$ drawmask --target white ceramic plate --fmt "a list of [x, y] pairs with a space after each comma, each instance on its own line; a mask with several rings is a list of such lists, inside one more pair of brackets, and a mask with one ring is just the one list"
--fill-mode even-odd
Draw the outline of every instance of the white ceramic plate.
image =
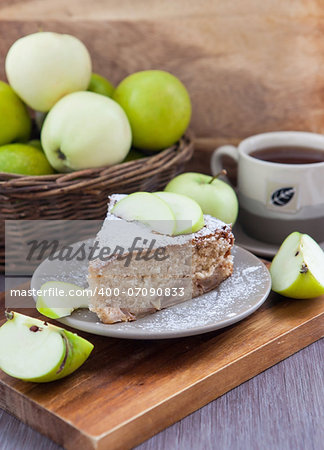
[[[280, 246], [278, 245], [266, 243], [255, 239], [251, 236], [247, 235], [239, 223], [237, 221], [233, 229], [233, 233], [235, 237], [235, 242], [242, 247], [252, 252], [257, 255], [265, 258], [272, 259], [278, 251]], [[319, 244], [324, 251], [324, 242]]]
[[[154, 313], [136, 321], [127, 323], [105, 324], [101, 323], [95, 314], [87, 310], [76, 310], [71, 316], [58, 320], [62, 323], [76, 329], [99, 335], [119, 338], [138, 339], [162, 339], [189, 336], [208, 332], [228, 326], [245, 318], [258, 309], [267, 298], [271, 288], [271, 281], [269, 273], [264, 264], [255, 256], [242, 248], [235, 246], [233, 250], [234, 260], [234, 271], [232, 276], [226, 280], [215, 290], [196, 298]], [[38, 267], [34, 273], [30, 287], [38, 290], [45, 281], [56, 280], [70, 282], [83, 287], [87, 286], [87, 263], [83, 261], [62, 262], [45, 260]]]

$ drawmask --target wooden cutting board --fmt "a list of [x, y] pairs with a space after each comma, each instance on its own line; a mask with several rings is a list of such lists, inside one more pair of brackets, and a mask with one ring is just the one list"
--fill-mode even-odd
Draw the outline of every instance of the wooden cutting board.
[[[320, 338], [324, 335], [324, 296], [311, 300], [289, 300], [272, 293], [262, 307], [251, 316], [237, 324], [220, 331], [187, 338], [161, 341], [136, 341], [107, 338], [80, 333], [95, 345], [94, 351], [82, 368], [68, 378], [48, 384], [35, 384], [16, 380], [0, 372], [0, 406], [34, 428], [68, 449], [125, 449], [133, 447], [238, 385]], [[0, 299], [2, 324], [4, 320], [4, 294]], [[19, 312], [39, 316], [36, 310], [26, 309]]]

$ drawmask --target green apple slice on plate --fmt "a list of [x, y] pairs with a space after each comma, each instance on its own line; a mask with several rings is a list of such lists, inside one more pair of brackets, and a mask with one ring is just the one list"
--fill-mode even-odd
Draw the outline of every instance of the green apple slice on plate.
[[175, 235], [191, 233], [198, 231], [204, 226], [204, 219], [202, 210], [198, 203], [192, 199], [184, 195], [174, 193], [170, 192], [162, 192], [153, 193], [161, 199], [166, 202], [171, 209], [176, 219], [176, 226]]
[[37, 297], [36, 307], [39, 312], [47, 317], [54, 319], [68, 316], [76, 309], [89, 307], [89, 295], [87, 291], [71, 283], [56, 281], [48, 281], [41, 286], [42, 294]]
[[151, 193], [143, 192], [138, 192], [129, 195], [121, 200], [112, 208], [111, 213], [127, 221], [138, 221], [148, 226], [153, 230], [159, 233], [169, 235], [173, 235], [176, 230], [176, 220], [174, 214], [171, 209], [165, 201]]
[[270, 270], [273, 291], [285, 296], [293, 298], [313, 298], [324, 294], [324, 253], [320, 246], [310, 236], [298, 232], [294, 232], [287, 237], [282, 244], [271, 265]]
[[38, 382], [47, 382], [56, 380], [64, 377], [70, 374], [80, 367], [89, 356], [93, 348], [91, 343], [75, 334], [61, 328], [34, 318], [20, 314], [16, 312], [7, 313], [8, 320], [0, 329], [0, 368], [10, 376], [27, 381]]

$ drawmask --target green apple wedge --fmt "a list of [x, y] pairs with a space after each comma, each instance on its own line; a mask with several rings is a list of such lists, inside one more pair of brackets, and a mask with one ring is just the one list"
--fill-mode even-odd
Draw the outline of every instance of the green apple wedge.
[[299, 299], [313, 298], [324, 294], [324, 253], [320, 246], [308, 235], [297, 232], [293, 232], [283, 242], [271, 265], [270, 270], [272, 281], [272, 290], [284, 296]]
[[171, 209], [166, 202], [153, 194], [145, 192], [137, 192], [132, 194], [131, 194], [121, 200], [112, 208], [111, 213], [127, 221], [138, 221], [148, 226], [153, 230], [161, 234], [174, 235], [176, 228], [176, 219]]
[[36, 307], [39, 312], [47, 317], [54, 319], [69, 316], [74, 310], [82, 308], [88, 308], [90, 298], [86, 290], [71, 283], [56, 281], [48, 281], [41, 286], [42, 294], [37, 297]]
[[88, 357], [93, 349], [93, 345], [86, 340], [64, 329], [31, 317], [15, 312], [6, 313], [8, 321], [0, 328], [0, 368], [6, 373], [11, 376], [25, 381], [38, 382], [48, 382], [60, 379], [69, 375], [81, 366]]
[[158, 197], [166, 202], [171, 209], [176, 219], [176, 226], [175, 235], [193, 233], [200, 230], [204, 225], [204, 219], [202, 210], [198, 203], [187, 196], [170, 192], [162, 192], [153, 193]]
[[226, 223], [234, 224], [237, 218], [238, 212], [238, 202], [237, 197], [232, 187], [217, 178], [203, 174], [191, 172], [187, 172], [177, 176], [169, 182], [165, 189], [166, 192], [172, 192], [185, 195], [196, 201], [200, 206], [204, 214], [208, 214], [217, 218]]

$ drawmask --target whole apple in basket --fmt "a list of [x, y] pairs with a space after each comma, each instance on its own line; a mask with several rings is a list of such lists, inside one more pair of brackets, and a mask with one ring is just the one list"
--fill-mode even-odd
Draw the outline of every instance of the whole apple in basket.
[[68, 95], [55, 104], [46, 117], [41, 134], [41, 144], [50, 163], [55, 169], [61, 172], [66, 172], [114, 164], [123, 161], [130, 149], [132, 136], [130, 126], [126, 115], [122, 108], [114, 101], [108, 97], [91, 92], [77, 92]]
[[179, 79], [167, 72], [159, 70], [148, 70], [135, 73], [127, 77], [118, 85], [113, 94], [113, 99], [117, 101], [125, 111], [130, 122], [133, 136], [133, 147], [151, 151], [158, 151], [166, 148], [174, 144], [183, 135], [189, 124], [191, 116], [191, 104], [189, 95], [185, 87]]
[[24, 141], [29, 139], [31, 128], [31, 121], [26, 107], [21, 100], [7, 83], [0, 81], [0, 145], [7, 144], [16, 141]]
[[5, 67], [8, 80], [13, 89], [26, 104], [37, 111], [47, 112], [58, 100], [67, 94], [77, 91], [86, 90], [89, 85], [91, 74], [91, 60], [88, 50], [81, 41], [74, 36], [50, 32], [39, 32], [18, 39], [11, 47], [7, 55]]

